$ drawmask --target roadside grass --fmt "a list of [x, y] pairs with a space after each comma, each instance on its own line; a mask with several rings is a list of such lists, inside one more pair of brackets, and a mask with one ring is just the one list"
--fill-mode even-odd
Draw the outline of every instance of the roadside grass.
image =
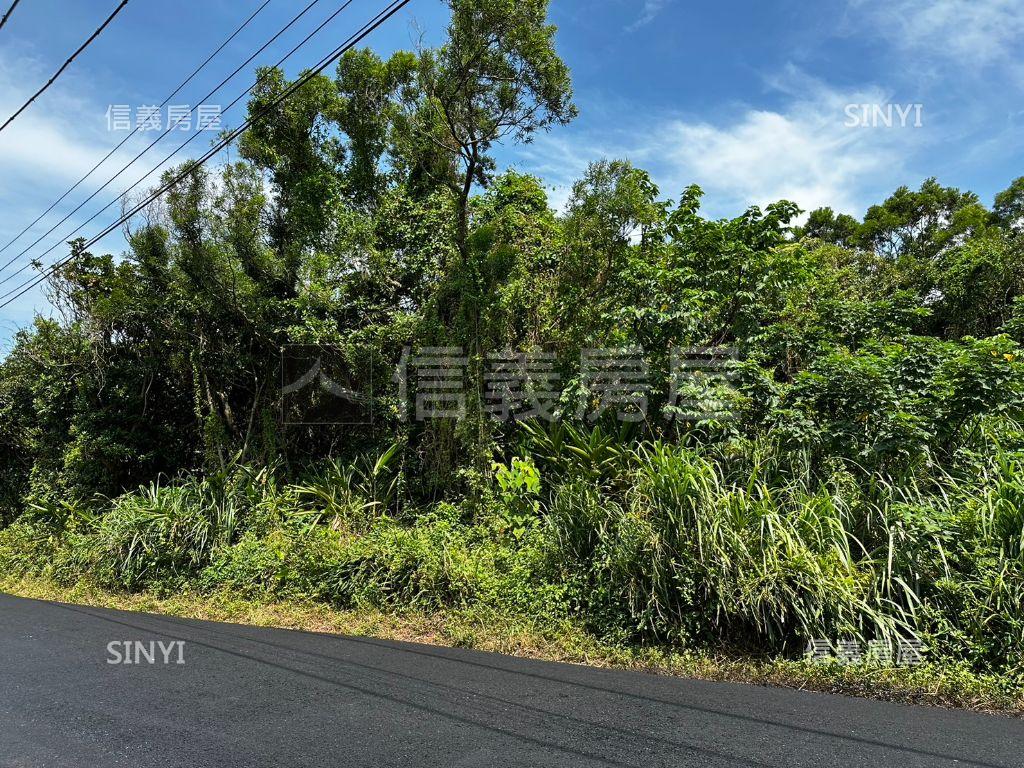
[[0, 575], [0, 591], [21, 597], [202, 620], [473, 649], [526, 658], [675, 676], [684, 678], [770, 686], [868, 698], [899, 703], [963, 709], [1024, 718], [1024, 688], [994, 675], [978, 675], [963, 665], [926, 663], [912, 667], [886, 667], [868, 663], [849, 665], [721, 655], [656, 646], [616, 645], [595, 637], [573, 621], [539, 624], [518, 616], [500, 614], [486, 608], [424, 610], [363, 607], [343, 610], [312, 601], [259, 599], [239, 596], [226, 590], [202, 593], [187, 590], [171, 595], [114, 592], [82, 581], [68, 587], [40, 577]]
[[[265, 468], [238, 467], [215, 477], [187, 476], [108, 499], [35, 504], [0, 533], [0, 589], [30, 597], [194, 618], [463, 647], [527, 657], [704, 679], [781, 686], [903, 702], [1024, 715], [1024, 564], [1022, 459], [999, 452], [970, 481], [952, 476], [897, 486], [880, 474], [862, 483], [849, 471], [837, 469], [817, 481], [800, 468], [767, 466], [754, 447], [743, 461], [729, 461], [681, 446], [649, 441], [627, 451], [595, 431], [568, 450], [554, 436], [541, 435], [530, 456], [494, 466], [494, 481], [460, 502], [398, 503], [385, 458], [331, 466], [297, 485]], [[912, 667], [799, 660], [807, 638], [846, 638], [862, 644], [919, 638], [928, 649], [928, 663]]]

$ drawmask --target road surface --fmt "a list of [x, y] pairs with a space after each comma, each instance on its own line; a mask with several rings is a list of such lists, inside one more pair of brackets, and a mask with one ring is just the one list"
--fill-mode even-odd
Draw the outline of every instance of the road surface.
[[692, 766], [869, 767], [1024, 766], [1024, 721], [746, 685], [711, 683], [526, 660], [464, 650], [195, 621], [35, 601], [0, 595], [0, 767], [102, 768], [106, 766], [292, 768], [375, 766], [443, 767]]

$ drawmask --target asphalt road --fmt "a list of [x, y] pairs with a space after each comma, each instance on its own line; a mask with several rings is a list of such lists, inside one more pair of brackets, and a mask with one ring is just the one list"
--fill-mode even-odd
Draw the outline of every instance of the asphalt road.
[[[281, 768], [332, 766], [498, 767], [635, 766], [770, 766], [857, 767], [1024, 766], [1024, 721], [752, 686], [702, 682], [517, 659], [472, 651], [195, 621], [34, 601], [0, 595], [0, 765], [4, 768], [138, 766]], [[138, 647], [153, 652], [154, 664], [144, 652], [139, 664], [109, 663], [125, 659], [124, 641], [134, 662]]]

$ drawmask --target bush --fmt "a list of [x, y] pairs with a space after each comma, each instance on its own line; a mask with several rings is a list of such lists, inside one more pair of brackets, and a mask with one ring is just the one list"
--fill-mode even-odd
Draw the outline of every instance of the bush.
[[19, 577], [29, 575], [44, 575], [51, 566], [59, 550], [60, 543], [54, 530], [48, 526], [36, 524], [24, 518], [8, 527], [0, 530], [0, 574], [11, 577]]
[[559, 558], [568, 558], [567, 570], [589, 574], [578, 590], [602, 624], [614, 615], [618, 629], [660, 639], [679, 637], [786, 650], [813, 637], [892, 635], [901, 625], [900, 615], [890, 615], [874, 593], [871, 559], [859, 558], [850, 529], [851, 513], [826, 491], [812, 492], [799, 485], [773, 489], [754, 476], [741, 486], [727, 484], [715, 464], [687, 449], [656, 443], [637, 450], [630, 487], [622, 502], [608, 497], [597, 487], [579, 483], [564, 487], [556, 494], [551, 519]]
[[705, 452], [654, 440], [626, 449], [600, 435], [578, 430], [548, 439], [538, 465], [525, 457], [494, 465], [496, 474], [479, 499], [403, 508], [390, 479], [383, 484], [385, 497], [339, 465], [321, 470], [302, 484], [280, 484], [273, 473], [236, 467], [224, 475], [145, 488], [112, 500], [104, 513], [80, 504], [42, 505], [0, 533], [0, 569], [7, 575], [44, 575], [69, 583], [85, 577], [109, 588], [166, 590], [187, 585], [255, 597], [316, 600], [342, 607], [371, 605], [384, 609], [477, 609], [542, 623], [579, 619], [594, 633], [616, 643], [653, 642], [798, 655], [810, 638], [889, 639], [914, 635], [924, 638], [932, 659], [967, 664], [977, 672], [1024, 676], [1024, 605], [1024, 454], [1019, 452], [1020, 428], [1006, 422], [989, 421], [971, 428], [977, 433], [959, 449], [960, 474], [942, 473], [899, 481], [837, 460], [822, 469], [763, 440], [734, 439]]
[[478, 604], [525, 613], [549, 610], [551, 589], [538, 581], [540, 555], [535, 536], [509, 547], [494, 539], [490, 527], [462, 524], [458, 508], [443, 504], [408, 527], [383, 517], [359, 537], [323, 526], [275, 532], [264, 538], [247, 535], [235, 546], [218, 549], [198, 582], [205, 588], [227, 587], [243, 593], [315, 599], [346, 607], [365, 603], [383, 607], [461, 607]]
[[194, 492], [194, 487], [187, 485], [179, 487], [153, 487], [123, 496], [116, 500], [111, 511], [102, 518], [93, 535], [84, 539], [77, 547], [77, 559], [82, 571], [91, 574], [101, 585], [131, 589], [149, 585], [170, 584], [196, 574], [208, 558], [216, 531], [211, 512]]

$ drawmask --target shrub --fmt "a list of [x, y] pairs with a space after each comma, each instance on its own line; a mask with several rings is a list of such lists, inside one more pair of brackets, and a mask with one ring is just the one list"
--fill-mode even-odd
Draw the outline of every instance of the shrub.
[[617, 614], [619, 628], [658, 638], [683, 637], [789, 650], [811, 637], [834, 637], [840, 634], [891, 636], [902, 624], [899, 614], [891, 616], [874, 591], [871, 560], [858, 557], [849, 510], [826, 491], [813, 492], [798, 484], [774, 489], [753, 475], [744, 486], [728, 484], [715, 464], [687, 449], [655, 443], [636, 451], [630, 489], [623, 504], [606, 497], [599, 488], [579, 484], [567, 486], [556, 493], [551, 519], [559, 555], [590, 576], [581, 590], [602, 620]]
[[93, 536], [82, 543], [80, 553], [82, 569], [88, 572], [101, 584], [129, 589], [182, 579], [195, 574], [208, 558], [216, 531], [210, 510], [205, 507], [189, 485], [178, 487], [154, 486], [116, 499], [111, 511], [102, 518]]
[[6, 528], [0, 529], [0, 575], [15, 577], [45, 574], [59, 552], [60, 542], [54, 529], [23, 518]]
[[273, 472], [238, 467], [208, 479], [187, 477], [170, 486], [151, 486], [109, 501], [105, 513], [83, 504], [41, 505], [0, 534], [0, 570], [9, 575], [39, 574], [68, 583], [86, 577], [110, 588], [165, 590], [188, 584], [253, 596], [318, 600], [344, 607], [368, 604], [387, 609], [471, 609], [548, 623], [580, 618], [592, 632], [616, 642], [668, 642], [798, 655], [810, 638], [890, 639], [914, 633], [925, 640], [932, 659], [968, 664], [976, 671], [1023, 676], [1024, 637], [1024, 461], [1017, 426], [1004, 421], [982, 423], [959, 450], [960, 472], [894, 479], [836, 459], [820, 467], [767, 441], [734, 438], [707, 452], [652, 440], [628, 449], [581, 430], [547, 443], [545, 483], [533, 461], [522, 457], [500, 465], [483, 496], [459, 505], [444, 502], [404, 509], [401, 519], [388, 514], [382, 499], [397, 507], [388, 479], [383, 496], [342, 465], [322, 469], [300, 485], [279, 484]]
[[388, 518], [380, 518], [365, 532], [358, 536], [321, 526], [277, 531], [264, 538], [245, 535], [238, 544], [217, 550], [198, 582], [205, 588], [227, 587], [240, 592], [322, 600], [341, 606], [368, 604], [384, 607], [459, 607], [481, 604], [522, 613], [550, 611], [550, 596], [554, 591], [539, 581], [540, 555], [536, 534], [525, 536], [509, 547], [494, 539], [490, 527], [462, 524], [459, 509], [442, 504], [409, 527]]

